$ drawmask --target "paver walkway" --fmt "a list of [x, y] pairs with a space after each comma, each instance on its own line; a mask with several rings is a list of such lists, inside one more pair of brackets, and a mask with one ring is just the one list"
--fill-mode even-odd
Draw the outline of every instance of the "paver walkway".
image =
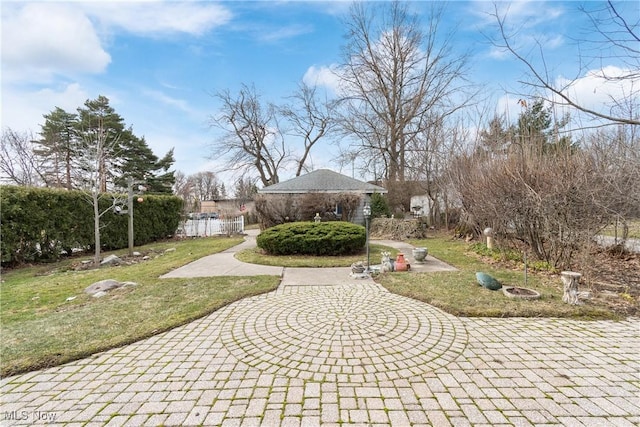
[[275, 292], [238, 301], [204, 318], [149, 339], [59, 367], [3, 379], [0, 383], [0, 425], [45, 424], [132, 426], [162, 425], [287, 426], [389, 425], [478, 426], [636, 426], [640, 424], [640, 320], [583, 322], [554, 319], [475, 319], [454, 317], [426, 304], [389, 293], [369, 279], [344, 279], [341, 269], [302, 271], [308, 269], [285, 269], [282, 284]]

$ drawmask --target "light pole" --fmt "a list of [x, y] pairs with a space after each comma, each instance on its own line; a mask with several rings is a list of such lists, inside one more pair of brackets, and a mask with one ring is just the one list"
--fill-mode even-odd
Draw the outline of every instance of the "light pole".
[[[134, 205], [133, 178], [129, 176], [128, 181], [128, 192], [127, 196], [128, 202], [128, 211], [129, 215], [128, 220], [128, 243], [129, 255], [133, 256], [134, 240], [133, 210]], [[139, 185], [138, 186], [139, 193], [146, 191], [146, 187]], [[138, 201], [139, 203], [143, 201], [142, 197], [138, 197]]]
[[366, 202], [363, 208], [363, 214], [365, 218], [366, 238], [366, 243], [367, 263], [365, 272], [370, 274], [370, 259], [369, 236], [369, 222], [371, 215], [371, 208], [368, 202]]

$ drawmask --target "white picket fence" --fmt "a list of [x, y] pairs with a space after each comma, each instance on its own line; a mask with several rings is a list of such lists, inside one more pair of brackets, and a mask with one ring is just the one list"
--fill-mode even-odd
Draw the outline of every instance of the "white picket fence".
[[213, 218], [188, 220], [183, 222], [177, 232], [177, 235], [189, 237], [204, 237], [218, 235], [238, 234], [244, 232], [244, 216], [238, 216], [240, 217], [225, 219], [211, 219]]

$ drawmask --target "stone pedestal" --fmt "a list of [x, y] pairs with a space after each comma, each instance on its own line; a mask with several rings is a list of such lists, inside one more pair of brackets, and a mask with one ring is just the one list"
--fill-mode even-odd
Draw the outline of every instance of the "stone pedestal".
[[580, 273], [568, 271], [562, 271], [561, 274], [561, 279], [564, 285], [563, 302], [574, 305], [579, 303], [578, 296], [578, 286], [581, 275]]

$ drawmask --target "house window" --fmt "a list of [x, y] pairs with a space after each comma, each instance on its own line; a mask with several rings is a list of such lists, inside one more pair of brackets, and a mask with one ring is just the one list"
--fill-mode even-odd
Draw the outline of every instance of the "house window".
[[342, 213], [343, 209], [341, 204], [337, 204], [335, 208], [334, 213], [337, 217], [341, 218], [342, 217]]

